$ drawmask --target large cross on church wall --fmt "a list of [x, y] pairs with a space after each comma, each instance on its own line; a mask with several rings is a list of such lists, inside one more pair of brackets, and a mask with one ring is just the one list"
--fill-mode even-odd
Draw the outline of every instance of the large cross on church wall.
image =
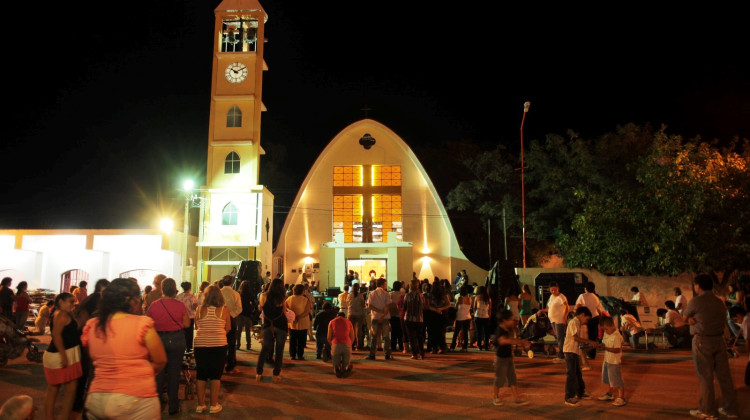
[[372, 207], [372, 197], [377, 194], [390, 195], [401, 195], [401, 186], [379, 186], [373, 185], [372, 169], [372, 165], [362, 165], [363, 169], [362, 186], [333, 186], [333, 195], [362, 195], [362, 206], [363, 242], [373, 242], [373, 218], [374, 210]]

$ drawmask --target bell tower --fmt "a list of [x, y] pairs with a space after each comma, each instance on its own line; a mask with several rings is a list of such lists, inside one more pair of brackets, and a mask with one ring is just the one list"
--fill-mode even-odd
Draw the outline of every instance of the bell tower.
[[200, 199], [199, 264], [199, 280], [213, 281], [231, 272], [244, 260], [257, 260], [262, 271], [270, 271], [272, 253], [273, 195], [263, 186], [258, 184], [261, 156], [264, 152], [261, 146], [261, 114], [265, 109], [262, 100], [262, 76], [267, 67], [263, 57], [264, 43], [264, 26], [268, 17], [257, 0], [224, 0], [215, 10], [215, 20], [208, 142], [206, 185], [201, 190]]

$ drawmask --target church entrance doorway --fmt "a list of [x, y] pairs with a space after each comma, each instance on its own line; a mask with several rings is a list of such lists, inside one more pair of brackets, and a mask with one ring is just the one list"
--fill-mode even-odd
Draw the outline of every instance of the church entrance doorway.
[[348, 273], [351, 270], [358, 274], [359, 278], [362, 283], [366, 283], [373, 278], [379, 278], [382, 274], [383, 278], [387, 276], [387, 259], [383, 258], [379, 259], [350, 259], [352, 258], [346, 260], [346, 269]]

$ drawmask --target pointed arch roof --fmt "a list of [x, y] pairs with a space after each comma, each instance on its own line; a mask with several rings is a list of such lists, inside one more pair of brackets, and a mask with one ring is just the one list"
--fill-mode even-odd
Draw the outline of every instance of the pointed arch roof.
[[341, 130], [328, 144], [316, 159], [300, 187], [288, 214], [279, 236], [279, 245], [284, 241], [290, 221], [298, 207], [304, 193], [319, 168], [326, 160], [330, 152], [341, 142], [349, 138], [348, 134], [352, 132], [363, 133], [369, 132], [371, 128], [383, 131], [415, 166], [419, 172], [432, 195], [441, 213], [446, 216], [444, 220], [447, 228], [451, 234], [451, 252], [455, 257], [466, 258], [459, 246], [450, 220], [447, 216], [447, 212], [429, 176], [419, 160], [405, 141], [387, 126], [372, 119], [367, 118], [355, 122]]

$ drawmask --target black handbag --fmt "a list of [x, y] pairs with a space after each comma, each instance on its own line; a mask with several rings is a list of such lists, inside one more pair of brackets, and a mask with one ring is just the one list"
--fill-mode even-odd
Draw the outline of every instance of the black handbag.
[[750, 386], [750, 362], [749, 360], [746, 366], [744, 380], [746, 386]]

